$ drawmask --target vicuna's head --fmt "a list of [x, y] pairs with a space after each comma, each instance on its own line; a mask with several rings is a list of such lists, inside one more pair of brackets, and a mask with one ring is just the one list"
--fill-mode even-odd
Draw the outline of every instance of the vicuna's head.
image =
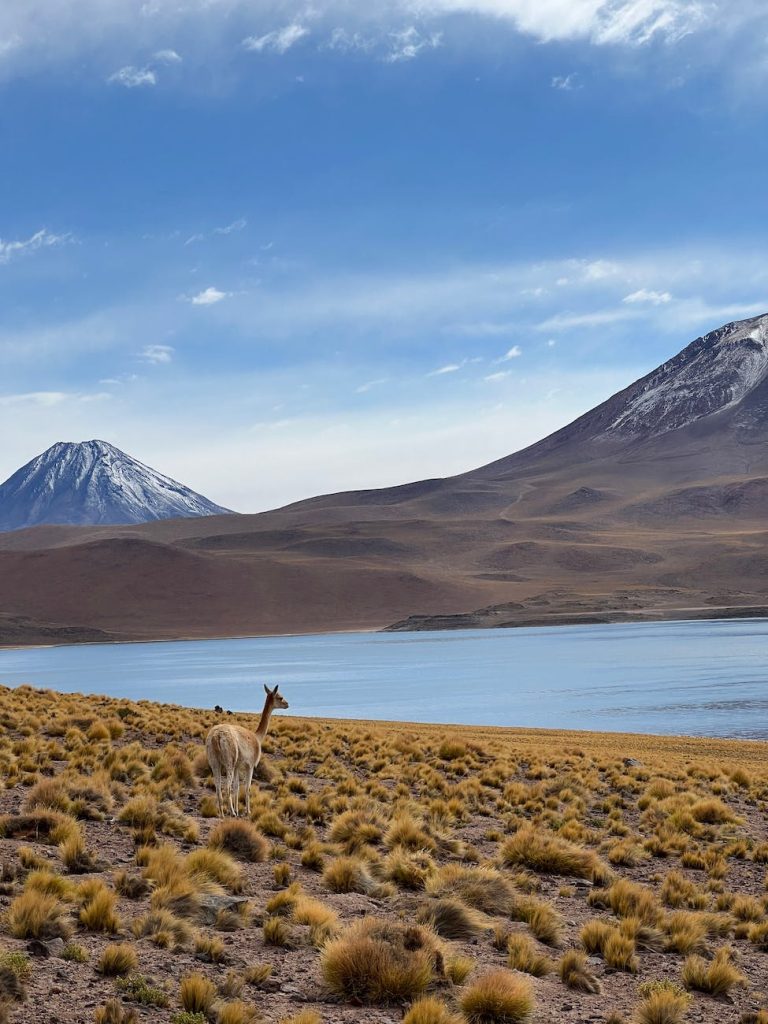
[[289, 709], [289, 704], [278, 690], [279, 683], [271, 691], [266, 684], [264, 684], [264, 690], [267, 695], [268, 703], [271, 703], [273, 709]]

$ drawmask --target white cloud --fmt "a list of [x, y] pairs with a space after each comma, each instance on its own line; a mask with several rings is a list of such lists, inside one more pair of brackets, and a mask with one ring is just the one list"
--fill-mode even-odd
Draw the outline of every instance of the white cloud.
[[239, 218], [229, 224], [221, 227], [214, 228], [212, 233], [216, 235], [228, 235], [232, 233], [241, 231], [247, 226], [247, 221], [243, 218]]
[[301, 24], [294, 22], [280, 29], [272, 31], [260, 36], [250, 36], [243, 39], [242, 44], [245, 49], [256, 52], [271, 51], [281, 55], [285, 53], [298, 42], [309, 34], [309, 30]]
[[355, 390], [356, 393], [361, 394], [369, 392], [374, 388], [384, 384], [388, 382], [389, 378], [379, 378], [365, 382], [358, 386]]
[[565, 91], [573, 91], [581, 87], [578, 81], [578, 77], [577, 73], [571, 73], [564, 76], [554, 76], [551, 80], [551, 87], [558, 90]]
[[93, 393], [76, 393], [56, 391], [39, 391], [6, 395], [0, 395], [0, 406], [35, 406], [47, 408], [59, 405], [67, 401], [84, 402], [100, 401], [112, 397], [108, 394], [103, 392]]
[[160, 364], [167, 364], [172, 361], [175, 350], [172, 346], [161, 344], [150, 344], [143, 347], [141, 353], [141, 357], [144, 361], [155, 365]]
[[404, 29], [391, 33], [391, 45], [383, 60], [389, 63], [394, 63], [413, 59], [426, 49], [434, 49], [440, 46], [442, 39], [442, 33], [437, 32], [426, 35], [421, 34], [413, 25]]
[[72, 234], [55, 234], [44, 228], [36, 232], [27, 239], [21, 240], [5, 241], [0, 237], [0, 264], [9, 263], [14, 257], [41, 249], [56, 246], [72, 241]]
[[190, 301], [194, 305], [212, 305], [217, 303], [228, 297], [229, 293], [221, 291], [213, 286], [210, 286], [193, 296]]
[[601, 327], [627, 320], [638, 314], [628, 309], [616, 309], [614, 310], [603, 310], [580, 313], [565, 313], [557, 314], [538, 324], [537, 329], [548, 332], [584, 327]]
[[170, 64], [177, 64], [182, 62], [182, 58], [176, 50], [172, 49], [162, 49], [157, 51], [153, 54], [153, 58], [156, 62]]
[[511, 375], [512, 371], [506, 370], [508, 371], [498, 371], [484, 377], [484, 380], [488, 382], [498, 382], [505, 379]]
[[669, 303], [672, 299], [671, 293], [667, 291], [658, 291], [642, 288], [625, 296], [622, 301], [629, 304], [638, 303], [649, 303], [653, 305], [659, 305]]
[[455, 372], [461, 369], [464, 364], [463, 362], [461, 363], [455, 363], [447, 364], [428, 373], [427, 376], [436, 376], [448, 374]]
[[127, 88], [132, 88], [154, 86], [157, 84], [157, 77], [155, 71], [148, 67], [139, 68], [132, 66], [125, 66], [109, 76], [108, 81], [119, 84]]
[[522, 354], [522, 348], [518, 345], [513, 345], [506, 353], [502, 358], [502, 361], [508, 361], [520, 357]]

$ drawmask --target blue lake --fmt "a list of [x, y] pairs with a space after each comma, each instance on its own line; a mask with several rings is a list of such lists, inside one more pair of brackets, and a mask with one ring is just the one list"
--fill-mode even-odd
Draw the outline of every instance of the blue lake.
[[66, 692], [98, 693], [208, 708], [218, 704], [233, 710], [259, 710], [263, 700], [262, 682], [279, 682], [295, 714], [347, 718], [768, 738], [768, 620], [732, 620], [395, 634], [369, 633], [0, 650], [0, 684], [12, 687], [24, 683]]

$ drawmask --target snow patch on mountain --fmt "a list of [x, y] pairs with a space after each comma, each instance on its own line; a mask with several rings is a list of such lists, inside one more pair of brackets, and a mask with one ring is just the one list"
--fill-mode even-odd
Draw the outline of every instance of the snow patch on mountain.
[[608, 435], [631, 436], [657, 436], [738, 404], [768, 376], [768, 314], [729, 324], [693, 342], [677, 355], [630, 388], [619, 413], [604, 430]]
[[104, 441], [94, 440], [80, 443], [59, 442], [21, 468], [0, 486], [0, 532], [44, 524], [79, 525], [137, 523], [168, 518], [205, 516], [225, 513], [229, 511], [172, 479], [152, 469]]

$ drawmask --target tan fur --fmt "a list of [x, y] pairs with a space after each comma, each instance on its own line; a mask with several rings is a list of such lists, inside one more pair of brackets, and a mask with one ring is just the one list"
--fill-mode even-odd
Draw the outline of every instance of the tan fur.
[[262, 750], [262, 742], [267, 732], [272, 712], [277, 709], [287, 709], [289, 705], [278, 691], [278, 685], [271, 691], [265, 685], [266, 699], [259, 726], [255, 732], [234, 724], [218, 724], [211, 729], [206, 739], [206, 753], [214, 777], [219, 815], [224, 817], [222, 778], [226, 779], [226, 790], [230, 813], [238, 817], [241, 781], [245, 786], [246, 814], [250, 815], [250, 792], [254, 770], [260, 761]]

